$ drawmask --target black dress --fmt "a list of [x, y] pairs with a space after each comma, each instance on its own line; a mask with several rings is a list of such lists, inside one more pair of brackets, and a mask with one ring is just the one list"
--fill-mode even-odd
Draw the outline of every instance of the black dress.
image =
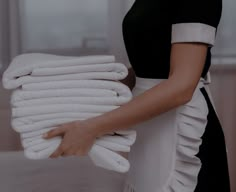
[[[137, 140], [130, 153], [129, 158], [131, 165], [124, 191], [127, 192], [230, 192], [228, 168], [224, 134], [208, 91], [204, 85], [196, 87], [194, 98], [189, 104], [154, 119], [144, 123], [136, 127], [138, 135]], [[201, 80], [206, 79], [211, 62], [211, 47], [214, 45], [216, 32], [221, 17], [222, 5], [221, 0], [136, 0], [124, 18], [123, 23], [123, 35], [125, 45], [130, 62], [136, 74], [138, 86], [134, 89], [136, 95], [140, 94], [143, 87], [150, 88], [155, 84], [154, 79], [158, 84], [162, 78], [167, 80], [170, 68], [170, 60], [171, 44], [181, 42], [199, 42], [208, 44], [209, 46], [204, 69], [201, 76]], [[165, 139], [165, 130], [160, 131], [164, 126], [169, 127], [170, 123], [165, 125], [164, 123], [171, 116], [173, 122], [178, 125], [175, 131], [174, 141], [175, 147], [171, 146], [165, 150], [157, 145], [168, 145], [168, 142], [173, 144], [171, 137]], [[162, 177], [166, 173], [160, 169], [168, 165], [168, 149], [170, 151], [169, 155], [174, 161], [170, 161], [169, 165], [173, 165], [166, 175]], [[181, 124], [180, 118], [185, 119], [186, 130]], [[202, 125], [202, 130], [201, 134], [195, 133]], [[176, 110], [181, 117], [178, 119], [176, 115]], [[155, 140], [161, 140], [163, 138], [163, 142], [155, 142]], [[172, 152], [175, 151], [175, 155], [170, 156]], [[159, 178], [164, 179], [159, 183]], [[161, 159], [162, 153], [165, 159]], [[152, 83], [146, 81], [151, 79]], [[154, 133], [157, 129], [159, 133]], [[162, 162], [166, 159], [167, 163]], [[162, 127], [159, 126], [163, 123]]]

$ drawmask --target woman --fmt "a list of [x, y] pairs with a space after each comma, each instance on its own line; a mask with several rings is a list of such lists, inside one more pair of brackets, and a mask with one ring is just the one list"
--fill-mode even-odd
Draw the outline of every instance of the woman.
[[136, 0], [126, 15], [123, 21], [123, 32], [124, 40], [129, 59], [136, 75], [136, 83], [133, 90], [134, 96], [133, 100], [117, 109], [100, 116], [83, 121], [78, 121], [66, 124], [53, 131], [48, 132], [47, 139], [59, 135], [64, 137], [61, 146], [50, 156], [53, 158], [72, 155], [86, 155], [96, 138], [112, 131], [131, 128], [137, 130], [138, 137], [129, 154], [131, 167], [126, 179], [125, 192], [230, 192], [226, 152], [224, 137], [221, 126], [207, 91], [207, 85], [209, 78], [208, 70], [210, 66], [211, 55], [210, 51], [215, 41], [216, 30], [220, 21], [222, 6], [221, 0], [199, 0], [195, 1], [185, 0], [180, 1], [174, 0]]

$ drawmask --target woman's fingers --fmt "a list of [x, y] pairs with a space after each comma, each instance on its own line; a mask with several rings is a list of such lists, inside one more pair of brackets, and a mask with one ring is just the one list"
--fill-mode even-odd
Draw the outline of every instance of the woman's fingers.
[[76, 151], [75, 155], [78, 156], [86, 156], [88, 154], [88, 150], [82, 149], [84, 150], [80, 149]]
[[63, 148], [61, 144], [56, 150], [55, 152], [50, 155], [50, 158], [56, 158], [62, 155], [63, 153]]
[[71, 150], [64, 151], [61, 156], [66, 157], [70, 156], [74, 156], [75, 154], [74, 150], [71, 149]]
[[62, 156], [60, 155], [64, 152], [63, 151], [58, 149], [59, 150], [56, 150], [52, 155], [51, 153], [50, 158], [56, 158], [60, 156]]
[[66, 130], [67, 129], [63, 126], [60, 126], [60, 127], [50, 131], [44, 134], [43, 135], [44, 140], [45, 139], [49, 139], [57, 136], [63, 136], [65, 134]]

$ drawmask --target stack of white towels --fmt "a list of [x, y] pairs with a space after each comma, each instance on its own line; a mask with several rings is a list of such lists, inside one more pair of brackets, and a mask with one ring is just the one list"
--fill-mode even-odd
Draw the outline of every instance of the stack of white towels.
[[[5, 89], [14, 89], [11, 96], [12, 116], [12, 126], [14, 130], [20, 133], [25, 156], [31, 159], [41, 159], [48, 158], [57, 148], [61, 144], [62, 137], [57, 137], [50, 139], [43, 139], [42, 135], [50, 130], [54, 129], [61, 124], [78, 120], [82, 120], [97, 116], [115, 109], [126, 103], [132, 99], [132, 94], [129, 88], [119, 81], [125, 78], [128, 74], [127, 68], [123, 63], [116, 63], [114, 55], [97, 55], [76, 57], [37, 53], [30, 53], [20, 55], [14, 58], [5, 72], [4, 72], [2, 81]], [[135, 141], [137, 133], [133, 130], [121, 130], [114, 133], [107, 134], [97, 139], [88, 154], [95, 165], [111, 170], [119, 172], [127, 172], [130, 166], [128, 160], [117, 152], [129, 152], [131, 146]]]

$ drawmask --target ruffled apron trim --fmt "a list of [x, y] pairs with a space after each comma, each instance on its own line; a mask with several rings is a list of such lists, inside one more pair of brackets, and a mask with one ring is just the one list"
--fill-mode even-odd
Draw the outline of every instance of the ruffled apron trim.
[[177, 108], [176, 112], [177, 112], [176, 124], [177, 128], [176, 148], [176, 152], [171, 173], [166, 183], [160, 192], [194, 192], [197, 185], [198, 179], [198, 175], [201, 168], [201, 160], [196, 156], [199, 152], [199, 148], [202, 142], [201, 138], [204, 134], [207, 123], [208, 108], [205, 99], [200, 90], [206, 84], [205, 79], [201, 78], [193, 95], [191, 101]]

